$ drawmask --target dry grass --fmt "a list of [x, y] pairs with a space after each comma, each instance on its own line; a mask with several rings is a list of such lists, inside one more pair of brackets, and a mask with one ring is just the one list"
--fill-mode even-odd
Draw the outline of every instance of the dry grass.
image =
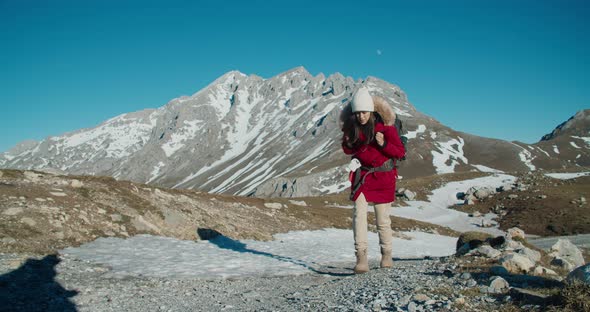
[[580, 282], [576, 281], [571, 283], [567, 283], [558, 293], [556, 297], [556, 306], [549, 307], [548, 311], [582, 312], [590, 312], [590, 285]]

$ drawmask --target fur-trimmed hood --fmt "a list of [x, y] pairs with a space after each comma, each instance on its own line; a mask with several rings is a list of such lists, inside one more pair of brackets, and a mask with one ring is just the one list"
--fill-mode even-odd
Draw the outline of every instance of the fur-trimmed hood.
[[[372, 101], [373, 99], [374, 105], [375, 113], [379, 115], [383, 121], [384, 125], [393, 126], [396, 118], [396, 114], [395, 113], [389, 104], [384, 98], [377, 96], [372, 96]], [[352, 114], [351, 102], [349, 102], [343, 109], [340, 115], [340, 120], [341, 124], [350, 117], [353, 113]]]

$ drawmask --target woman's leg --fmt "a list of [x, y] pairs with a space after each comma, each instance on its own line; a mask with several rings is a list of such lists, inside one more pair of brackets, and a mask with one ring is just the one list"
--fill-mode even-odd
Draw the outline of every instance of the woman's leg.
[[379, 237], [379, 241], [382, 255], [380, 267], [384, 268], [388, 268], [393, 266], [392, 255], [392, 236], [391, 221], [389, 213], [390, 203], [383, 204], [375, 204], [375, 216], [377, 229]]
[[368, 204], [363, 194], [361, 193], [355, 202], [353, 213], [353, 225], [354, 241], [357, 261], [354, 269], [355, 273], [364, 273], [369, 271], [367, 255], [367, 214]]

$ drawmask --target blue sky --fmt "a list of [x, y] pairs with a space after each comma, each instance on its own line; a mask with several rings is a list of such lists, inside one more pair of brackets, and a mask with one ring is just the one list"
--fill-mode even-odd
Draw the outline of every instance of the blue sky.
[[164, 1], [62, 1], [0, 0], [0, 146], [4, 152], [22, 140], [37, 140], [82, 128], [93, 127], [107, 119], [123, 113], [162, 106], [175, 97], [193, 94], [226, 72], [235, 70], [268, 78], [295, 67], [303, 66], [313, 75], [339, 73], [356, 79], [374, 76], [398, 85], [407, 93], [410, 101], [418, 110], [457, 130], [483, 136], [532, 143], [580, 110], [590, 107], [590, 1], [406, 1], [287, 1]]

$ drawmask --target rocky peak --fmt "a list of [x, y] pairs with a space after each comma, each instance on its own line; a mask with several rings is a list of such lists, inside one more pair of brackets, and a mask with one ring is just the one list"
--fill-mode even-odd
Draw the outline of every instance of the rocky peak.
[[557, 126], [551, 133], [544, 135], [541, 139], [541, 141], [546, 141], [551, 140], [559, 136], [565, 135], [574, 136], [585, 137], [589, 136], [590, 132], [588, 129], [590, 129], [590, 109], [586, 109], [578, 112], [573, 116], [566, 121]]

